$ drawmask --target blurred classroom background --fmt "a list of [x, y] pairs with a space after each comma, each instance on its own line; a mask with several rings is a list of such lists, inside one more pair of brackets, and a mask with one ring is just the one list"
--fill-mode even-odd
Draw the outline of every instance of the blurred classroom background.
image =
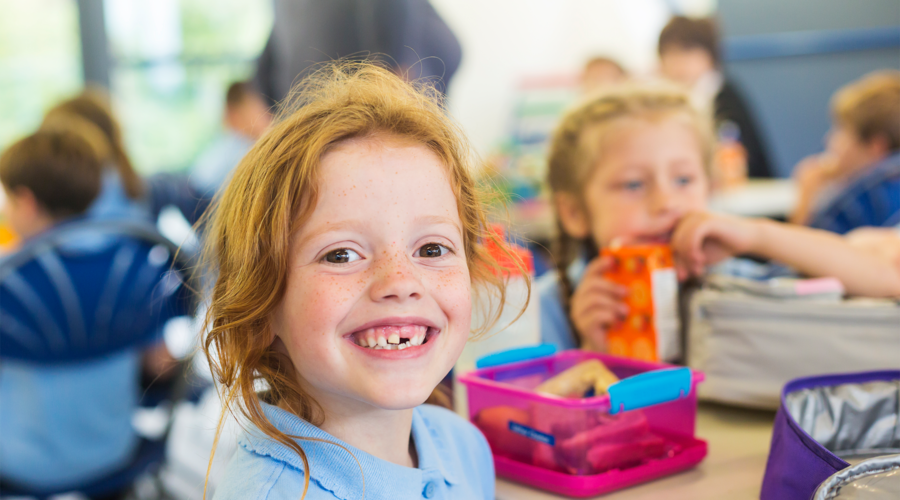
[[[513, 237], [520, 237], [534, 253], [537, 276], [551, 266], [548, 251], [556, 229], [545, 186], [547, 141], [562, 113], [592, 87], [627, 78], [646, 82], [661, 79], [659, 47], [661, 32], [674, 16], [713, 19], [718, 31], [722, 76], [737, 89], [752, 119], [768, 167], [754, 175], [747, 147], [734, 148], [734, 129], [718, 126], [720, 164], [734, 163], [734, 175], [722, 174], [711, 208], [733, 214], [788, 219], [798, 200], [794, 169], [804, 158], [821, 152], [832, 121], [829, 102], [836, 90], [876, 70], [900, 70], [900, 1], [889, 0], [397, 0], [0, 0], [0, 153], [41, 126], [48, 111], [88, 87], [106, 92], [133, 168], [146, 182], [144, 208], [168, 240], [193, 252], [199, 239], [189, 228], [228, 174], [227, 164], [234, 166], [269, 122], [268, 107], [284, 97], [286, 86], [311, 62], [368, 51], [383, 54], [411, 78], [427, 77], [446, 93], [448, 107], [486, 162], [483, 177], [507, 197]], [[161, 470], [162, 480], [127, 498], [196, 498], [206, 470], [212, 436], [199, 430], [218, 417], [219, 400], [207, 379], [194, 388], [164, 386], [162, 397], [191, 398], [191, 410], [174, 410], [172, 405], [140, 414], [133, 423], [143, 437], [167, 440], [130, 471]], [[742, 438], [754, 455], [752, 467], [764, 465], [773, 416], [720, 409], [701, 414], [701, 425], [710, 425], [719, 443]], [[166, 330], [164, 344], [176, 360], [189, 360], [196, 343], [198, 324], [184, 318]], [[500, 483], [501, 498], [543, 498], [510, 483]], [[724, 484], [732, 472], [722, 454], [712, 463]], [[315, 24], [325, 19], [336, 24], [333, 34]], [[167, 247], [163, 262], [174, 265], [174, 248]], [[738, 480], [759, 483], [757, 471]], [[5, 227], [0, 219], [0, 246], [6, 245]], [[210, 378], [200, 359], [198, 378]], [[235, 441], [219, 446], [225, 458]], [[285, 48], [293, 44], [306, 48], [293, 54]], [[657, 498], [663, 486], [640, 498]], [[306, 18], [312, 5], [321, 10]]]
[[[436, 80], [446, 90], [450, 110], [493, 170], [487, 174], [511, 198], [513, 223], [522, 235], [545, 245], [554, 233], [549, 208], [541, 194], [545, 170], [544, 154], [547, 138], [561, 113], [580, 97], [582, 69], [593, 58], [607, 59], [636, 80], [650, 80], [659, 76], [658, 42], [661, 29], [673, 15], [716, 18], [718, 24], [723, 74], [736, 86], [752, 116], [773, 177], [788, 179], [798, 161], [821, 150], [830, 122], [828, 100], [838, 88], [874, 70], [900, 67], [900, 10], [895, 0], [866, 0], [860, 4], [834, 0], [748, 1], [736, 0], [569, 0], [554, 2], [542, 0], [433, 0], [431, 4], [450, 31], [439, 43], [459, 46], [431, 51], [411, 39], [377, 47], [408, 67], [410, 76], [444, 76]], [[142, 175], [191, 172], [222, 135], [225, 95], [230, 83], [253, 78], [272, 29], [277, 7], [289, 17], [308, 3], [247, 0], [37, 0], [26, 2], [4, 0], [0, 5], [0, 149], [37, 128], [45, 110], [89, 84], [107, 88], [133, 166]], [[740, 214], [785, 217], [797, 199], [792, 184], [785, 182], [758, 182], [717, 198], [712, 206]], [[328, 48], [307, 56], [307, 62], [346, 54], [332, 40]]]
[[[828, 100], [837, 88], [871, 71], [898, 67], [900, 10], [894, 0], [866, 0], [857, 4], [838, 0], [745, 1], [737, 0], [640, 0], [617, 2], [611, 0], [515, 1], [433, 0], [433, 5], [458, 38], [463, 54], [458, 72], [448, 86], [449, 107], [484, 156], [511, 142], [519, 118], [543, 111], [528, 107], [527, 99], [543, 88], [572, 92], [585, 62], [594, 56], [610, 57], [635, 76], [648, 77], [657, 72], [657, 36], [671, 15], [717, 16], [722, 37], [724, 71], [739, 85], [756, 114], [778, 177], [787, 177], [800, 158], [819, 151], [829, 125]], [[255, 0], [37, 0], [26, 2], [3, 0], [0, 10], [0, 148], [38, 127], [45, 110], [92, 82], [108, 88], [136, 168], [143, 174], [188, 170], [221, 127], [222, 105], [229, 83], [253, 76], [256, 60], [266, 43], [273, 21], [273, 3]]]

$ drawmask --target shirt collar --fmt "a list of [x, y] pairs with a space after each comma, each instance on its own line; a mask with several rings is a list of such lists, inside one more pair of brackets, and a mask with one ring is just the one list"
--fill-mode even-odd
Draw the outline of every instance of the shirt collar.
[[435, 470], [442, 476], [445, 482], [452, 485], [458, 483], [458, 478], [448, 466], [447, 459], [455, 454], [449, 449], [440, 432], [440, 426], [429, 423], [417, 407], [413, 412], [412, 431], [418, 457], [418, 468], [424, 472]]
[[[363, 497], [363, 478], [365, 478], [365, 498], [379, 499], [384, 492], [389, 492], [391, 498], [413, 498], [419, 495], [423, 481], [423, 474], [435, 469], [448, 484], [456, 484], [457, 478], [448, 469], [442, 456], [446, 456], [446, 445], [437, 434], [437, 429], [432, 429], [416, 408], [413, 413], [412, 433], [418, 456], [419, 467], [414, 469], [391, 463], [373, 456], [340, 440], [281, 408], [260, 402], [264, 414], [275, 427], [289, 435], [295, 436], [306, 454], [310, 465], [311, 479], [342, 500], [358, 499]], [[305, 470], [301, 457], [293, 450], [267, 436], [255, 426], [249, 425], [247, 434], [242, 440], [247, 448], [257, 454], [271, 457], [301, 471]]]

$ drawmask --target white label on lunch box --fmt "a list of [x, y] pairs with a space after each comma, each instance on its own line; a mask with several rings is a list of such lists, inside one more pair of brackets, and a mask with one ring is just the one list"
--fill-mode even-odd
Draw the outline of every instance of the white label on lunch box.
[[657, 355], [661, 361], [672, 361], [678, 359], [681, 355], [681, 343], [679, 339], [679, 329], [680, 323], [678, 313], [678, 283], [675, 268], [666, 268], [653, 271], [651, 275], [651, 284], [654, 312], [653, 318], [655, 330], [657, 334]]
[[555, 438], [554, 436], [509, 420], [508, 426], [509, 430], [528, 438], [551, 446], [555, 446]]

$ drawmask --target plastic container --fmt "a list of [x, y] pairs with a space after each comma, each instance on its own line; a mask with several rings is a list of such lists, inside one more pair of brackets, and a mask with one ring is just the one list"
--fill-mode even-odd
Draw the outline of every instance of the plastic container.
[[[686, 368], [577, 350], [572, 350], [551, 356], [478, 370], [458, 377], [468, 388], [468, 416], [485, 435], [491, 446], [498, 475], [538, 488], [573, 497], [587, 497], [609, 492], [687, 469], [699, 463], [706, 456], [706, 442], [695, 437], [696, 385], [704, 379], [703, 374]], [[599, 359], [622, 380], [609, 387], [609, 395], [573, 399], [535, 393], [532, 389], [550, 377], [588, 359]]]
[[[521, 264], [528, 276], [524, 275], [506, 253], [497, 244], [489, 243], [487, 249], [508, 275], [505, 306], [500, 317], [491, 330], [480, 337], [468, 342], [454, 367], [454, 386], [453, 390], [454, 408], [458, 414], [465, 417], [467, 413], [467, 403], [466, 388], [456, 381], [459, 375], [474, 370], [476, 366], [476, 360], [491, 354], [517, 348], [531, 346], [540, 343], [540, 323], [539, 300], [533, 289], [529, 301], [527, 280], [533, 278], [534, 272], [533, 257], [530, 250], [511, 244], [507, 248]], [[498, 298], [495, 294], [482, 294], [473, 306], [472, 329], [478, 329], [487, 322], [488, 312]], [[504, 240], [503, 229], [496, 225], [493, 230], [500, 240]], [[516, 319], [524, 307], [524, 312]]]

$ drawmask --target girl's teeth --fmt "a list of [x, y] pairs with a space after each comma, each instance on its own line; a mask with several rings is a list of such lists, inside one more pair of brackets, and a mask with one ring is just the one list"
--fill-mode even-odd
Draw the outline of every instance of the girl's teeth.
[[[389, 327], [371, 328], [358, 334], [357, 344], [361, 346], [376, 349], [402, 350], [407, 348], [424, 344], [427, 337], [427, 327], [416, 325], [405, 325], [401, 327]], [[401, 339], [407, 339], [405, 343], [401, 343]]]
[[401, 338], [411, 339], [417, 334], [419, 327], [415, 325], [408, 325], [400, 327], [399, 332]]

